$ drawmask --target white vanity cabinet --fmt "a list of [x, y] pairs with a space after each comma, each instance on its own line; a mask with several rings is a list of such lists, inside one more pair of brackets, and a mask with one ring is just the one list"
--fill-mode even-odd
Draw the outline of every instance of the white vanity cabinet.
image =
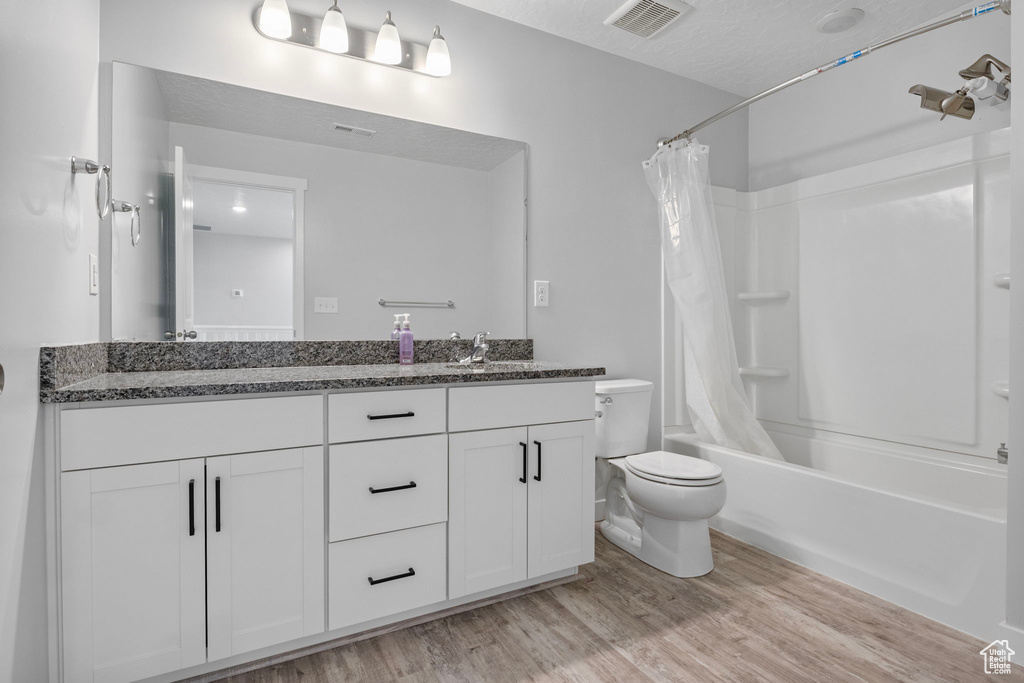
[[54, 683], [122, 683], [156, 676], [166, 680], [192, 676], [450, 608], [572, 575], [578, 565], [593, 561], [594, 389], [592, 381], [497, 384], [487, 383], [246, 398], [66, 405], [54, 411], [53, 541], [55, 586]]
[[[592, 520], [594, 464], [593, 383], [580, 383], [453, 388], [450, 392], [449, 427], [472, 429], [449, 436], [449, 598], [454, 598], [541, 576], [593, 561], [594, 545]], [[505, 427], [518, 421], [550, 423]]]
[[[65, 683], [135, 681], [325, 631], [323, 446], [318, 446], [65, 471], [60, 474], [60, 555], [63, 673]], [[204, 404], [173, 404], [66, 410], [59, 433], [77, 465], [90, 465], [89, 453], [99, 454], [94, 462], [107, 463], [112, 451], [101, 448], [100, 433], [83, 435], [82, 425], [105, 424], [113, 416], [137, 427], [139, 422], [161, 423], [159, 408], [171, 408], [162, 418], [190, 434], [185, 439], [198, 439], [195, 428], [174, 421]], [[208, 403], [215, 415], [230, 416], [211, 440], [222, 445], [225, 431], [244, 430], [246, 422], [262, 420], [266, 414], [314, 413], [316, 429], [289, 433], [296, 444], [322, 442], [322, 396], [234, 401], [226, 412], [220, 403]], [[123, 438], [127, 429], [111, 440], [121, 459], [162, 457], [169, 444]]]

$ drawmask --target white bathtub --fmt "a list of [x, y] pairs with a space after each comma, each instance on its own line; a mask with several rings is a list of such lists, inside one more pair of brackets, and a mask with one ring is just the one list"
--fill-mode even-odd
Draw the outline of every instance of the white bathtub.
[[728, 489], [727, 505], [710, 523], [722, 532], [987, 641], [995, 639], [1005, 615], [1005, 543], [1006, 477], [1004, 468], [949, 460], [879, 442], [780, 426], [768, 431], [788, 462], [781, 462], [701, 442], [691, 433], [666, 433], [664, 449], [716, 462], [722, 467]]

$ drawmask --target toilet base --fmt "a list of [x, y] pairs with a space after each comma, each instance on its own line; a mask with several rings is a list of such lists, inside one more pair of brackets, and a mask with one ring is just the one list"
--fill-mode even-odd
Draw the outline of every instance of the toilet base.
[[713, 570], [714, 566], [707, 520], [687, 521], [666, 520], [645, 514], [639, 537], [605, 520], [600, 525], [602, 535], [614, 544], [646, 563], [666, 573], [681, 578], [691, 578], [705, 575]]

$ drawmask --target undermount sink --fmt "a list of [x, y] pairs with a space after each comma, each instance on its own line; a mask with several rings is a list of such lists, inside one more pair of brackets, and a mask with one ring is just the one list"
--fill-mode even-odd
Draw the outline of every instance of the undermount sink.
[[535, 365], [532, 361], [495, 361], [497, 362], [474, 363], [469, 363], [465, 364], [455, 363], [446, 364], [445, 368], [469, 371], [512, 371], [527, 370]]

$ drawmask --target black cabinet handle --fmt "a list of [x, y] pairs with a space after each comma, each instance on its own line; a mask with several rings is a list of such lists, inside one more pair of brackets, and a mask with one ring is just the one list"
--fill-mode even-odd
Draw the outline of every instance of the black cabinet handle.
[[416, 575], [414, 569], [410, 567], [407, 573], [400, 574], [380, 579], [373, 579], [372, 577], [368, 577], [368, 581], [371, 586], [400, 579], [411, 577]]
[[523, 442], [519, 442], [519, 443], [523, 450], [522, 453], [522, 469], [523, 473], [519, 480], [522, 483], [527, 483], [528, 457], [528, 447], [527, 443]]
[[216, 476], [215, 481], [215, 532], [221, 532], [221, 478]]
[[191, 479], [188, 484], [189, 508], [189, 536], [195, 536], [195, 480]]
[[542, 445], [540, 441], [535, 441], [532, 443], [536, 444], [538, 452], [538, 468], [537, 475], [533, 479], [539, 482], [542, 481], [541, 475], [542, 457]]
[[375, 489], [371, 486], [369, 490], [371, 494], [376, 494], [395, 491], [409, 489], [418, 487], [414, 480], [409, 483], [410, 484], [379, 489]]
[[411, 411], [408, 412], [392, 414], [376, 415], [368, 414], [367, 417], [368, 420], [379, 420], [386, 419], [405, 418], [414, 417], [415, 413]]

